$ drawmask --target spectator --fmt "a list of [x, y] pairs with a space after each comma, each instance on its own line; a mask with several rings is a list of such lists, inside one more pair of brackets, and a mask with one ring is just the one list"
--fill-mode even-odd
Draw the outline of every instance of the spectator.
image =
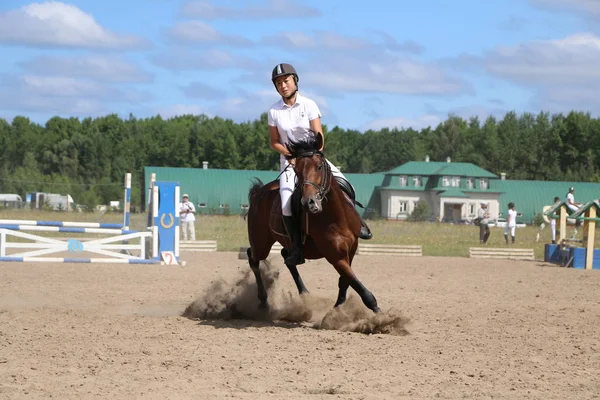
[[479, 224], [480, 232], [480, 242], [483, 244], [487, 243], [490, 235], [489, 225], [489, 221], [488, 202], [481, 202], [481, 207], [478, 211]]
[[515, 241], [516, 219], [517, 213], [514, 208], [515, 207], [513, 201], [508, 204], [507, 220], [504, 231], [504, 235], [507, 246], [509, 243], [508, 236], [509, 230], [510, 232], [513, 245]]
[[179, 206], [180, 212], [180, 223], [182, 232], [183, 240], [188, 240], [188, 236], [190, 240], [195, 241], [195, 211], [195, 207], [193, 203], [189, 202], [189, 195], [184, 193], [182, 202]]

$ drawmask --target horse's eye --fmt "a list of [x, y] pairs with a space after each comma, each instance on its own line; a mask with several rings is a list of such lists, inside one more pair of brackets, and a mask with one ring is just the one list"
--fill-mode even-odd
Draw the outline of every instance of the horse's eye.
[[318, 165], [317, 170], [321, 170], [323, 168], [323, 164], [322, 163]]

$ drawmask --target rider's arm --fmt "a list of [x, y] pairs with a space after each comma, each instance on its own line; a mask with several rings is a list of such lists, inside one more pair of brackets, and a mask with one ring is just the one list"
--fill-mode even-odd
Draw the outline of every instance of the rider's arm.
[[280, 143], [280, 139], [278, 130], [276, 126], [269, 126], [270, 143], [270, 147], [274, 150], [283, 155], [286, 157], [292, 156], [291, 155], [285, 146], [284, 146]]

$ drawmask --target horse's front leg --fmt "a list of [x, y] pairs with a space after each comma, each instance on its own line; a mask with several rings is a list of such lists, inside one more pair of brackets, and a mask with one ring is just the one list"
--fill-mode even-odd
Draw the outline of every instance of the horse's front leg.
[[366, 307], [370, 309], [374, 312], [379, 312], [380, 310], [377, 304], [377, 301], [374, 295], [358, 280], [348, 261], [342, 259], [332, 262], [333, 265], [340, 275], [338, 299], [336, 306], [342, 304], [346, 297], [346, 293], [348, 286], [353, 288], [361, 298]]
[[345, 276], [340, 276], [338, 283], [338, 296], [335, 304], [334, 307], [337, 307], [341, 305], [346, 301], [347, 295], [347, 290], [350, 284], [349, 280], [344, 277]]
[[[296, 285], [298, 291], [300, 295], [304, 294], [309, 292], [305, 285], [304, 284], [296, 265], [290, 265], [286, 264], [286, 265], [292, 276]], [[284, 249], [282, 249], [282, 255], [285, 260], [287, 251], [284, 247]]]
[[260, 302], [259, 307], [263, 309], [268, 308], [267, 299], [267, 294], [263, 280], [259, 268], [260, 264], [260, 260], [254, 260], [252, 257], [252, 253], [251, 248], [247, 248], [247, 254], [248, 258], [250, 267], [253, 272], [256, 279], [258, 292], [258, 298]]

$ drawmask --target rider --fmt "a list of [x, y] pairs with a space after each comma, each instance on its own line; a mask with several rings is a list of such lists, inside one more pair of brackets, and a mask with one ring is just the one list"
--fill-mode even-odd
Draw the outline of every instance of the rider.
[[[272, 81], [281, 99], [272, 105], [268, 112], [268, 122], [271, 148], [281, 154], [280, 159], [280, 171], [283, 171], [279, 178], [282, 212], [284, 224], [291, 237], [292, 247], [284, 263], [291, 265], [298, 265], [304, 263], [303, 249], [301, 239], [301, 226], [292, 218], [292, 208], [291, 199], [295, 184], [295, 172], [293, 168], [295, 162], [285, 145], [290, 141], [298, 141], [316, 132], [321, 135], [324, 143], [324, 138], [322, 133], [321, 114], [318, 106], [314, 101], [298, 93], [298, 85], [299, 77], [294, 67], [286, 62], [275, 66], [272, 72]], [[360, 239], [369, 239], [373, 236], [361, 217], [361, 225]], [[346, 180], [345, 176], [332, 163], [327, 160], [335, 177], [340, 177]]]

